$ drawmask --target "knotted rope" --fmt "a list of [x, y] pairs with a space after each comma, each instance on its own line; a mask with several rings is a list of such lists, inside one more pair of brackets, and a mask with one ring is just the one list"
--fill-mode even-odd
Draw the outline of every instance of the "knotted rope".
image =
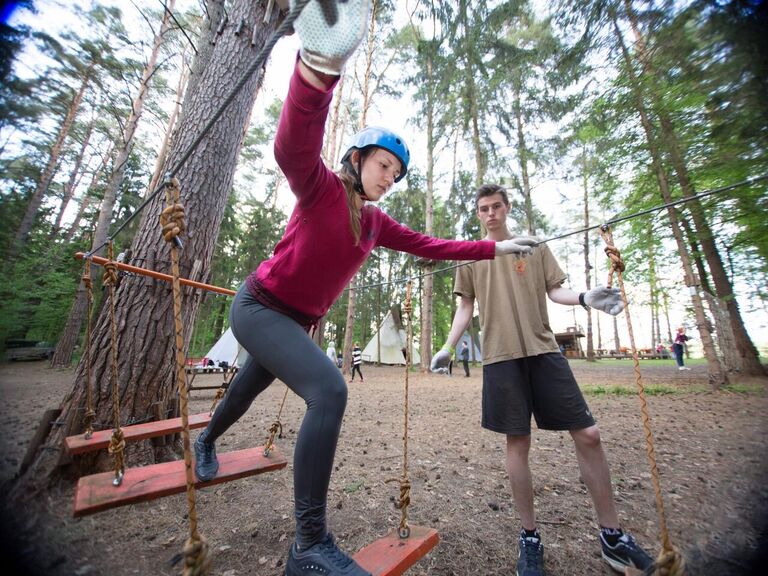
[[640, 407], [646, 443], [647, 456], [650, 465], [660, 526], [662, 543], [662, 549], [654, 565], [653, 570], [647, 576], [683, 576], [685, 572], [685, 564], [683, 556], [672, 546], [666, 522], [664, 506], [650, 420], [645, 392], [639, 365], [639, 358], [636, 347], [629, 308], [629, 304], [623, 280], [623, 274], [625, 267], [620, 252], [614, 245], [611, 229], [608, 225], [602, 225], [600, 229], [600, 234], [606, 244], [605, 251], [612, 264], [608, 274], [607, 287], [612, 288], [615, 273], [625, 307], [624, 310], [632, 353], [634, 372], [640, 403]]
[[92, 327], [93, 305], [93, 282], [91, 276], [91, 259], [87, 258], [84, 261], [84, 267], [82, 281], [86, 289], [87, 309], [86, 346], [86, 409], [84, 417], [85, 427], [85, 431], [84, 438], [91, 439], [93, 432], [93, 423], [95, 419], [96, 413], [93, 407], [92, 378]]
[[404, 381], [404, 418], [403, 441], [403, 468], [401, 477], [388, 479], [385, 483], [394, 482], [399, 482], [400, 489], [399, 502], [397, 506], [400, 510], [401, 516], [398, 532], [400, 538], [404, 539], [410, 537], [410, 528], [408, 524], [408, 507], [410, 503], [410, 495], [411, 485], [408, 473], [408, 431], [409, 409], [409, 375], [411, 363], [412, 335], [412, 302], [411, 298], [412, 282], [407, 281], [406, 298], [402, 311], [406, 326], [405, 374]]
[[123, 433], [120, 427], [120, 403], [119, 398], [117, 350], [118, 346], [117, 335], [116, 306], [116, 288], [118, 280], [118, 269], [113, 257], [113, 242], [109, 240], [107, 254], [108, 261], [104, 266], [104, 271], [102, 279], [103, 284], [108, 288], [111, 335], [111, 342], [110, 351], [114, 430], [110, 440], [108, 451], [113, 456], [115, 477], [112, 484], [118, 486], [122, 483], [125, 467], [125, 442]]
[[284, 396], [280, 405], [277, 417], [270, 427], [269, 436], [265, 444], [264, 450], [263, 452], [264, 456], [269, 456], [273, 446], [275, 437], [282, 438], [282, 426], [280, 418], [288, 393], [288, 388], [286, 385]]
[[184, 562], [183, 571], [184, 576], [198, 576], [206, 573], [210, 565], [210, 559], [208, 555], [208, 543], [198, 532], [195, 490], [195, 481], [192, 465], [188, 413], [188, 394], [184, 366], [184, 341], [182, 315], [182, 302], [178, 247], [177, 237], [185, 230], [184, 215], [184, 207], [179, 203], [180, 191], [178, 180], [174, 178], [165, 182], [167, 207], [161, 212], [160, 219], [163, 238], [169, 243], [171, 254], [175, 338], [176, 382], [179, 394], [186, 482], [186, 490], [190, 524], [190, 534], [183, 549]]

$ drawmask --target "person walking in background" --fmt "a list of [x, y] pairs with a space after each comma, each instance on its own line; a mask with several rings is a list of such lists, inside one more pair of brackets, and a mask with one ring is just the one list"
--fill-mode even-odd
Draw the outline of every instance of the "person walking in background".
[[351, 378], [350, 382], [354, 382], [355, 372], [359, 374], [361, 383], [364, 381], [363, 376], [361, 371], [362, 359], [362, 352], [359, 346], [359, 342], [355, 342], [352, 352], [352, 365]]
[[326, 352], [326, 354], [334, 363], [335, 364], [337, 360], [337, 355], [335, 347], [335, 344], [331, 341], [328, 346]]
[[[518, 576], [544, 576], [544, 549], [535, 514], [533, 485], [529, 457], [531, 445], [531, 415], [535, 417], [539, 429], [568, 431], [573, 439], [581, 477], [592, 498], [599, 526], [598, 536], [604, 560], [615, 570], [624, 573], [625, 567], [647, 569], [653, 562], [646, 552], [621, 528], [613, 496], [610, 473], [599, 430], [574, 377], [567, 360], [560, 351], [548, 319], [547, 298], [558, 304], [588, 306], [616, 316], [624, 306], [618, 289], [599, 287], [580, 294], [561, 285], [567, 278], [546, 244], [541, 244], [526, 258], [501, 258], [493, 262], [474, 262], [457, 269], [454, 290], [460, 300], [446, 343], [433, 358], [431, 369], [439, 372], [448, 365], [452, 351], [473, 316], [475, 298], [478, 302], [482, 335], [483, 367], [482, 427], [506, 435], [506, 466], [516, 507], [522, 525], [519, 537]], [[512, 237], [507, 227], [509, 202], [506, 190], [498, 185], [483, 185], [476, 192], [476, 214], [487, 233], [486, 239], [497, 240]]]
[[672, 348], [679, 371], [691, 370], [684, 365], [684, 354], [686, 343], [690, 338], [685, 333], [686, 331], [684, 327], [678, 327]]
[[462, 341], [462, 343], [459, 352], [459, 359], [461, 360], [465, 373], [465, 377], [470, 377], [469, 364], [469, 348], [466, 341]]
[[338, 173], [329, 168], [322, 157], [326, 119], [344, 64], [357, 48], [368, 30], [371, 0], [349, 0], [338, 4], [336, 24], [327, 23], [323, 9], [316, 1], [308, 4], [293, 24], [301, 45], [281, 111], [274, 142], [274, 156], [297, 200], [283, 235], [270, 256], [251, 273], [236, 294], [229, 313], [234, 337], [249, 352], [249, 358], [235, 377], [209, 423], [195, 442], [195, 474], [200, 482], [212, 481], [219, 471], [215, 442], [247, 411], [253, 402], [276, 378], [282, 381], [305, 402], [306, 410], [293, 451], [295, 539], [288, 552], [284, 575], [371, 576], [338, 547], [326, 521], [328, 490], [348, 395], [344, 376], [307, 333], [317, 326], [377, 245], [429, 259], [450, 260], [493, 259], [495, 255], [531, 251], [530, 243], [446, 240], [421, 234], [399, 223], [375, 205], [407, 174], [411, 154], [404, 140], [386, 127], [368, 127], [357, 133], [343, 155]]

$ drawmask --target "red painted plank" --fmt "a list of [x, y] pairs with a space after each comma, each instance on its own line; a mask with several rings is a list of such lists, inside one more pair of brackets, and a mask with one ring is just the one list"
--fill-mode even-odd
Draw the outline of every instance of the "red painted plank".
[[[125, 505], [146, 501], [186, 491], [186, 482], [184, 461], [180, 460], [136, 468], [126, 469], [121, 486], [116, 487], [112, 485], [114, 472], [106, 472], [80, 478], [75, 491], [74, 516], [78, 517]], [[258, 447], [242, 450], [218, 454], [219, 468], [217, 476], [209, 482], [196, 482], [196, 488], [204, 487], [283, 468], [287, 465], [286, 459], [273, 449], [268, 457], [263, 456], [264, 447]]]
[[[174, 434], [182, 430], [181, 417], [171, 419], [149, 422], [122, 427], [126, 442], [136, 441], [159, 436]], [[67, 437], [65, 441], [65, 447], [70, 454], [78, 454], [108, 448], [113, 430], [94, 431], [90, 439], [86, 439], [84, 434]], [[212, 419], [209, 412], [189, 416], [189, 428], [194, 429], [204, 427]]]
[[356, 562], [375, 576], [399, 576], [429, 552], [439, 541], [439, 536], [436, 530], [428, 527], [412, 526], [409, 538], [401, 540], [396, 529], [362, 549], [353, 556]]

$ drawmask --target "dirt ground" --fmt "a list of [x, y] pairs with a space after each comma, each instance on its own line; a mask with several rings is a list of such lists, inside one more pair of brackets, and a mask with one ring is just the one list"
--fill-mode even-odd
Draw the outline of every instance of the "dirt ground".
[[[752, 574], [749, 568], [768, 517], [766, 383], [753, 381], [733, 392], [708, 393], [704, 365], [679, 373], [671, 361], [643, 362], [642, 373], [647, 390], [668, 392], [647, 396], [671, 542], [685, 554], [689, 574]], [[498, 576], [515, 574], [519, 521], [513, 506], [504, 465], [504, 437], [480, 428], [481, 369], [474, 367], [470, 378], [410, 373], [409, 473], [413, 485], [409, 522], [438, 529], [441, 543], [407, 573], [414, 576]], [[62, 575], [160, 575], [181, 573], [177, 558], [188, 532], [184, 494], [74, 520], [71, 516], [73, 484], [61, 484], [35, 500], [3, 508], [3, 573]], [[393, 506], [399, 488], [384, 480], [401, 475], [404, 368], [364, 366], [365, 383], [352, 383], [329, 496], [329, 524], [345, 550], [355, 551], [398, 525], [400, 514]], [[283, 574], [286, 554], [293, 537], [291, 455], [304, 409], [301, 400], [290, 393], [283, 416], [284, 436], [277, 446], [290, 462], [285, 470], [202, 489], [197, 494], [201, 533], [209, 540], [214, 557], [214, 576], [275, 576]], [[592, 366], [580, 361], [571, 363], [602, 430], [622, 525], [655, 555], [660, 549], [660, 531], [637, 396], [632, 394], [634, 379], [630, 360], [606, 360]], [[579, 473], [569, 435], [534, 430], [532, 462], [537, 507], [548, 574], [564, 576], [605, 575], [613, 573], [601, 562], [593, 507]], [[44, 362], [0, 365], [0, 435], [0, 478], [5, 496], [44, 410], [56, 407], [71, 385], [71, 372], [49, 370]], [[217, 444], [220, 452], [262, 445], [285, 388], [276, 382]], [[202, 412], [210, 408], [213, 391], [194, 391], [191, 412]], [[199, 376], [195, 383], [217, 382], [218, 376]]]

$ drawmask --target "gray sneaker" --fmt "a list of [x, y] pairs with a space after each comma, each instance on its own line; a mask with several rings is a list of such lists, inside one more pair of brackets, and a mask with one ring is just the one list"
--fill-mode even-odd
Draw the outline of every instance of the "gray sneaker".
[[285, 572], [285, 576], [373, 576], [368, 572], [360, 567], [354, 560], [341, 550], [337, 546], [334, 538], [329, 532], [322, 541], [303, 551], [298, 551], [295, 544], [291, 546]]
[[195, 458], [195, 472], [197, 479], [201, 482], [207, 482], [215, 478], [218, 471], [219, 466], [216, 454], [215, 443], [205, 441], [207, 435], [205, 431], [196, 439], [194, 444]]
[[602, 532], [600, 538], [603, 559], [616, 571], [624, 574], [626, 567], [636, 568], [644, 571], [653, 565], [653, 560], [634, 540], [629, 534], [624, 533], [619, 539], [615, 546], [609, 545], [606, 541]]
[[534, 537], [526, 537], [522, 532], [519, 539], [519, 554], [516, 572], [517, 576], [544, 576], [544, 560], [543, 562], [544, 547], [540, 538]]

